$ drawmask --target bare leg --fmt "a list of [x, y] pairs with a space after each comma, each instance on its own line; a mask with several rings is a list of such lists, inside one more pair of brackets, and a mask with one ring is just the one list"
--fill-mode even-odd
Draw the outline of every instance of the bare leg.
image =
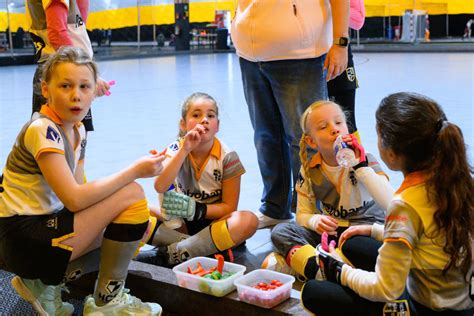
[[71, 261], [94, 249], [98, 248], [101, 243], [103, 232], [107, 225], [131, 204], [145, 198], [143, 190], [138, 184], [133, 182], [118, 191], [109, 197], [94, 205], [75, 214], [74, 223], [74, 236], [62, 242], [62, 243], [72, 247], [73, 249], [71, 257]]

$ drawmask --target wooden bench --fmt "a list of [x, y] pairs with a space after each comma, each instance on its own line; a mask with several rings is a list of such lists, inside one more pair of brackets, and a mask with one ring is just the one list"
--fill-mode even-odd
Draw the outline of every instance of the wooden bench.
[[[299, 291], [292, 290], [292, 297], [274, 308], [275, 309], [265, 309], [239, 301], [237, 292], [235, 291], [222, 298], [215, 297], [179, 287], [175, 276], [171, 269], [155, 266], [139, 262], [132, 261], [129, 268], [130, 271], [125, 285], [130, 289], [132, 294], [137, 296], [143, 301], [158, 302], [167, 314], [192, 315], [220, 315], [232, 316], [234, 315], [257, 316], [273, 315], [277, 316], [290, 315], [311, 315], [301, 308], [299, 298]], [[91, 293], [98, 273], [93, 273], [84, 276], [76, 281], [69, 283], [70, 294], [67, 295], [71, 298], [83, 298]]]

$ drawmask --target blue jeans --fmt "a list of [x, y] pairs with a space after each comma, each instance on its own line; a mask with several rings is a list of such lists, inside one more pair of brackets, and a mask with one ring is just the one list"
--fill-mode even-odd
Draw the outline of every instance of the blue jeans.
[[250, 62], [240, 57], [240, 62], [244, 91], [254, 132], [254, 142], [257, 152], [259, 166], [264, 186], [260, 211], [267, 216], [278, 219], [286, 219], [291, 218], [291, 211], [296, 209], [296, 200], [293, 189], [300, 168], [299, 149], [299, 144], [302, 133], [299, 120], [305, 109], [316, 100], [327, 99], [327, 88], [323, 66], [325, 55], [317, 58], [296, 60], [286, 60], [263, 62]]

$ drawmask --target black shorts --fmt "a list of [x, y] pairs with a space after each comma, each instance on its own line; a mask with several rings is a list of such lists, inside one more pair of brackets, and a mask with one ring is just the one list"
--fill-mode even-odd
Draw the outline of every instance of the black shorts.
[[327, 82], [328, 93], [329, 97], [333, 96], [345, 90], [354, 90], [358, 88], [358, 83], [356, 74], [354, 66], [353, 57], [350, 44], [348, 50], [348, 64], [344, 72], [337, 77]]
[[16, 216], [5, 218], [0, 218], [0, 258], [4, 262], [8, 269], [21, 277], [31, 279], [41, 279], [43, 283], [55, 285], [62, 281], [71, 256], [71, 251], [59, 247], [56, 242], [62, 237], [66, 236], [74, 232], [74, 214], [66, 209], [64, 209], [59, 212], [47, 215], [25, 216]]

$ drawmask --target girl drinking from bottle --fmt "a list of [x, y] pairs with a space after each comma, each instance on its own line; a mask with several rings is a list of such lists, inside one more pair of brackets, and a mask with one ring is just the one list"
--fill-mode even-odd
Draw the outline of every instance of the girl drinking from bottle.
[[[314, 279], [318, 270], [315, 254], [315, 248], [321, 241], [321, 235], [325, 232], [333, 239], [337, 239], [347, 227], [364, 224], [383, 223], [386, 209], [393, 195], [393, 191], [386, 176], [375, 158], [364, 150], [353, 135], [349, 135], [344, 113], [338, 105], [330, 101], [317, 101], [308, 107], [301, 117], [301, 126], [303, 133], [300, 144], [300, 157], [302, 164], [296, 189], [298, 196], [296, 223], [279, 224], [273, 229], [271, 239], [278, 253], [271, 253], [264, 261], [261, 267], [299, 275], [309, 279]], [[363, 237], [343, 249], [353, 265], [373, 268], [380, 243], [370, 238]], [[357, 160], [353, 166], [344, 168], [338, 164], [333, 146], [336, 140], [340, 135], [347, 144], [354, 149]], [[307, 157], [306, 146], [318, 151], [311, 158]]]
[[367, 235], [371, 233], [383, 241], [374, 272], [355, 269], [343, 263], [334, 255], [320, 255], [321, 268], [327, 281], [309, 281], [302, 290], [302, 300], [305, 307], [318, 315], [377, 315], [403, 312], [407, 315], [474, 315], [472, 284], [473, 263], [472, 258], [473, 209], [474, 201], [473, 169], [468, 162], [465, 143], [460, 128], [448, 120], [442, 109], [435, 101], [416, 93], [395, 93], [382, 100], [376, 113], [376, 125], [380, 155], [389, 168], [403, 172], [404, 179], [388, 209], [385, 225], [360, 226], [348, 229], [340, 238], [345, 239], [355, 235]]

